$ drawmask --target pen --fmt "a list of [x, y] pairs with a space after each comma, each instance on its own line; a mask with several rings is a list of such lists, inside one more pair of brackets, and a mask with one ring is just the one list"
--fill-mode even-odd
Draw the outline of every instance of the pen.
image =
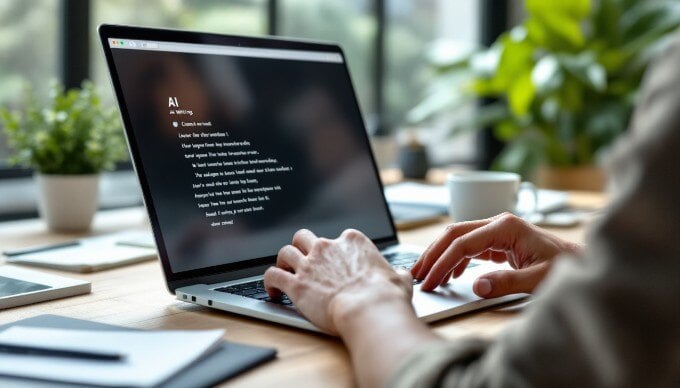
[[104, 361], [119, 361], [123, 359], [124, 355], [118, 353], [98, 351], [82, 350], [73, 350], [46, 348], [36, 346], [5, 344], [0, 344], [0, 353], [9, 353], [26, 355], [43, 356], [69, 358]]
[[114, 245], [123, 246], [133, 247], [140, 248], [145, 248], [154, 249], [156, 248], [155, 244], [147, 242], [141, 241], [138, 242], [134, 241], [117, 241]]
[[8, 257], [40, 252], [61, 248], [80, 245], [80, 241], [69, 241], [71, 242], [60, 243], [35, 247], [24, 248], [8, 251], [4, 251], [3, 254]]

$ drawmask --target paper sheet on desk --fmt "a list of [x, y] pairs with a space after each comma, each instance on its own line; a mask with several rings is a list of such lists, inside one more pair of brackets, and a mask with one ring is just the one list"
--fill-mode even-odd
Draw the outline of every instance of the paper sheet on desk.
[[0, 375], [12, 376], [70, 383], [104, 386], [135, 386], [146, 387], [159, 385], [167, 380], [173, 375], [221, 345], [222, 330], [196, 331], [158, 331], [154, 332], [134, 331], [93, 331], [27, 327], [15, 326], [0, 333], [0, 342], [21, 345], [30, 345], [60, 349], [104, 351], [125, 354], [127, 359], [120, 361], [102, 361], [68, 358], [22, 355], [0, 353]]
[[[445, 209], [448, 209], [450, 199], [449, 192], [446, 186], [442, 185], [433, 185], [411, 182], [404, 182], [386, 186], [384, 194], [389, 203], [409, 205], [428, 206]], [[554, 190], [539, 189], [537, 193], [538, 197], [537, 211], [541, 213], [551, 212], [566, 206], [568, 202], [568, 193]], [[533, 207], [533, 199], [527, 196], [520, 196], [519, 200], [518, 209], [529, 209]]]
[[432, 185], [410, 182], [404, 182], [391, 185], [385, 187], [384, 193], [388, 202], [393, 203], [436, 207], [438, 208], [447, 209], [449, 205], [449, 197], [448, 190], [445, 186], [439, 185]]

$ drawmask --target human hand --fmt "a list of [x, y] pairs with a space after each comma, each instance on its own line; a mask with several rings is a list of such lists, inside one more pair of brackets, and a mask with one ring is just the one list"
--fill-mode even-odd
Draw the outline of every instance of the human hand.
[[295, 234], [291, 245], [284, 246], [278, 253], [276, 266], [268, 269], [264, 276], [265, 287], [271, 298], [279, 298], [282, 292], [286, 293], [301, 313], [314, 324], [323, 330], [333, 334], [341, 334], [343, 325], [347, 319], [362, 309], [374, 307], [380, 303], [409, 304], [412, 294], [412, 276], [407, 272], [397, 273], [385, 260], [370, 239], [356, 230], [347, 230], [334, 240], [319, 238], [310, 231], [302, 229]]
[[490, 298], [516, 293], [532, 292], [549, 271], [554, 257], [563, 252], [577, 253], [582, 249], [579, 245], [561, 239], [509, 213], [505, 213], [488, 219], [450, 224], [441, 236], [429, 246], [411, 270], [415, 279], [424, 280], [420, 288], [429, 291], [448, 282], [450, 278], [457, 278], [464, 272], [471, 258], [490, 260], [497, 262], [507, 261], [516, 270], [492, 272], [481, 276], [473, 284], [473, 291], [480, 296]]

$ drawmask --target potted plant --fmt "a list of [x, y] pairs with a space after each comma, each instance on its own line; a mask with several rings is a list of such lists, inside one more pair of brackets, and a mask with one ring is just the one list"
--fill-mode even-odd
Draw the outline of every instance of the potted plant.
[[402, 174], [403, 178], [408, 179], [424, 180], [425, 179], [430, 166], [429, 160], [426, 147], [418, 138], [415, 132], [415, 129], [407, 129], [404, 134], [405, 138], [399, 150], [398, 164]]
[[7, 136], [8, 144], [13, 151], [9, 159], [9, 164], [32, 168], [38, 188], [38, 210], [51, 229], [57, 231], [75, 231], [87, 229], [97, 208], [99, 175], [101, 171], [113, 169], [116, 162], [124, 160], [127, 154], [124, 138], [116, 110], [104, 107], [98, 94], [91, 82], [83, 82], [82, 88], [65, 91], [59, 83], [52, 83], [48, 103], [41, 103], [27, 87], [21, 110], [10, 111], [7, 107], [0, 110], [0, 121]]
[[574, 182], [590, 189], [602, 185], [581, 177], [580, 173], [600, 174], [595, 166], [616, 138], [626, 130], [643, 74], [651, 60], [660, 53], [670, 40], [668, 35], [680, 25], [680, 5], [677, 1], [589, 0], [569, 0], [559, 1], [525, 0], [526, 18], [520, 25], [501, 35], [490, 48], [458, 56], [439, 56], [434, 58], [438, 80], [425, 100], [410, 112], [410, 120], [420, 122], [445, 112], [451, 113], [481, 98], [492, 102], [479, 107], [476, 113], [451, 125], [454, 133], [492, 127], [495, 137], [506, 143], [493, 168], [518, 172], [527, 177], [538, 177], [539, 184], [564, 184], [567, 178], [548, 179], [552, 172], [569, 171], [577, 176]]

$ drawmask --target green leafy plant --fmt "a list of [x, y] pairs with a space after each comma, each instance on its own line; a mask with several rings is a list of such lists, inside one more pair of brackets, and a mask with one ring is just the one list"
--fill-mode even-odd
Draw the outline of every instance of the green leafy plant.
[[495, 136], [507, 144], [493, 167], [529, 175], [540, 164], [561, 167], [595, 164], [598, 158], [627, 127], [642, 77], [651, 60], [661, 52], [671, 40], [670, 33], [680, 26], [680, 1], [593, 0], [525, 0], [527, 16], [522, 24], [501, 35], [490, 48], [439, 61], [435, 65], [438, 81], [431, 89], [426, 99], [409, 113], [411, 121], [422, 122], [444, 112], [451, 113], [479, 98], [489, 98], [493, 102], [481, 107], [468, 119], [452, 124], [453, 134], [492, 126]]
[[22, 110], [11, 111], [6, 108], [0, 109], [0, 121], [3, 125], [8, 140], [8, 144], [14, 151], [9, 160], [9, 164], [28, 167], [44, 174], [91, 174], [113, 169], [116, 162], [125, 160], [127, 156], [125, 141], [119, 119], [115, 109], [106, 108], [102, 103], [97, 91], [91, 82], [85, 81], [80, 89], [71, 89], [67, 91], [56, 82], [51, 85], [49, 103], [42, 105], [27, 86]]

